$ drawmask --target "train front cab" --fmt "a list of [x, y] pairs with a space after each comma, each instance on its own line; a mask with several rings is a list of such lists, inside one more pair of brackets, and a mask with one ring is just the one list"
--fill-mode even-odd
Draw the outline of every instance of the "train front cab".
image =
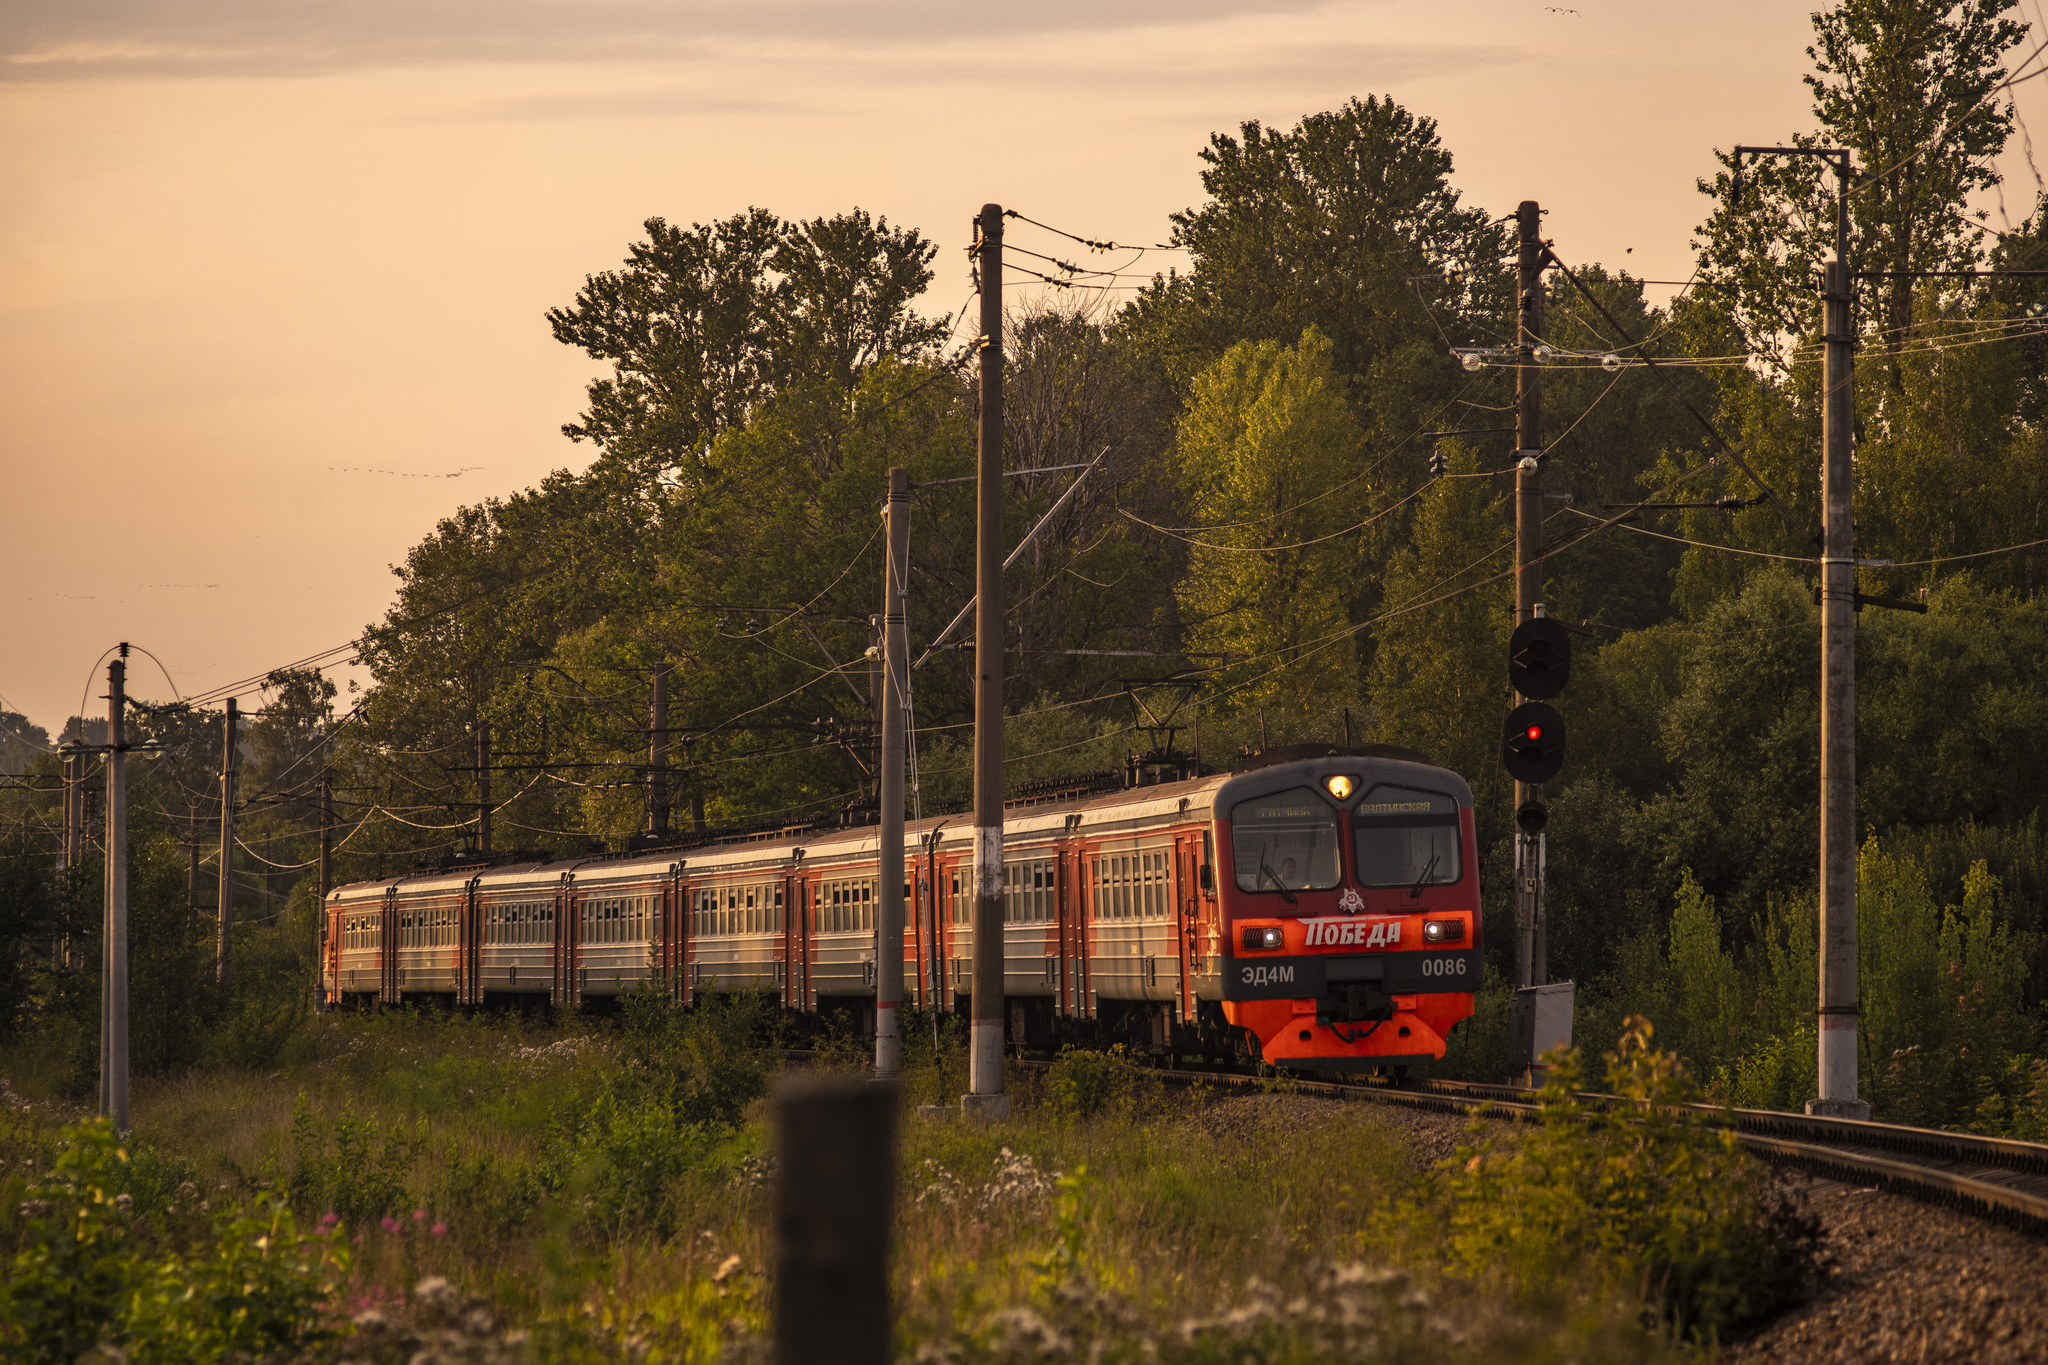
[[1470, 789], [1457, 775], [1426, 762], [1380, 757], [1329, 757], [1259, 769], [1232, 778], [1216, 793], [1218, 884], [1223, 920], [1222, 1006], [1227, 1020], [1257, 1036], [1262, 1059], [1274, 1065], [1353, 1071], [1402, 1068], [1442, 1058], [1451, 1028], [1470, 1016], [1481, 975], [1479, 893]]

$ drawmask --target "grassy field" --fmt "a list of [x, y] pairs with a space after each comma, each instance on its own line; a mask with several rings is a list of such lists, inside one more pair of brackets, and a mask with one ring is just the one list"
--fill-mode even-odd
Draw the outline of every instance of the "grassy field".
[[[126, 1160], [109, 1159], [104, 1217], [141, 1265], [278, 1254], [287, 1204], [304, 1247], [333, 1248], [303, 1323], [268, 1343], [272, 1356], [403, 1360], [437, 1340], [447, 1358], [688, 1361], [765, 1358], [773, 1162], [768, 1122], [775, 1061], [757, 1045], [768, 1021], [741, 1007], [678, 1013], [644, 1001], [621, 1019], [328, 1015], [312, 1021], [265, 1072], [216, 1071], [138, 1085]], [[1560, 1148], [1542, 1158], [1552, 1175], [1515, 1174], [1544, 1140], [1464, 1151], [1434, 1172], [1418, 1161], [1399, 1120], [1380, 1110], [1272, 1093], [1247, 1097], [1167, 1092], [1141, 1068], [1097, 1054], [1010, 1076], [1017, 1115], [1000, 1126], [918, 1114], [919, 1104], [954, 1104], [965, 1083], [961, 1049], [914, 1028], [906, 1066], [893, 1269], [900, 1356], [939, 1361], [1168, 1360], [1659, 1360], [1698, 1322], [1660, 1309], [1672, 1278], [1646, 1285], [1641, 1259], [1608, 1255], [1555, 1172], [1599, 1162]], [[22, 1271], [37, 1242], [67, 1111], [31, 1047], [15, 1055], [0, 1138], [0, 1254]], [[272, 1229], [256, 1252], [231, 1250], [226, 1220], [268, 1210]], [[858, 1074], [862, 1048], [840, 1039], [805, 1068]], [[1695, 1141], [1712, 1168], [1698, 1175], [1750, 1198], [1751, 1188]], [[1651, 1190], [1650, 1217], [1691, 1195]], [[1707, 1320], [1706, 1335], [1751, 1312], [1739, 1307]]]

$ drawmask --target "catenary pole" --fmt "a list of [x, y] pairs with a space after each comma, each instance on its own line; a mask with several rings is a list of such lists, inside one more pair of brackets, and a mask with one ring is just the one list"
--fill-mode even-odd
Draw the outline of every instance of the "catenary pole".
[[[1540, 207], [1536, 201], [1523, 201], [1517, 212], [1518, 240], [1516, 415], [1517, 461], [1515, 493], [1516, 625], [1541, 615], [1543, 499], [1541, 476], [1541, 377], [1533, 352], [1541, 338], [1543, 297], [1541, 275], [1542, 252]], [[1543, 835], [1516, 832], [1516, 983], [1519, 988], [1546, 982], [1543, 913]], [[1515, 808], [1541, 797], [1541, 786], [1516, 783]]]
[[983, 205], [977, 224], [976, 254], [980, 296], [980, 380], [977, 463], [977, 564], [973, 870], [975, 887], [970, 1037], [969, 1094], [963, 1098], [963, 1110], [993, 1118], [1006, 1118], [1010, 1109], [1002, 1072], [1004, 1039], [1002, 882], [1004, 769], [1003, 678], [1003, 414], [1002, 208], [994, 203]]
[[657, 839], [665, 838], [670, 832], [670, 803], [668, 773], [668, 692], [669, 664], [664, 660], [656, 664], [652, 672], [647, 786], [648, 790], [647, 832]]
[[907, 468], [892, 467], [885, 507], [887, 557], [885, 562], [881, 672], [878, 691], [882, 753], [879, 778], [881, 890], [876, 973], [876, 1066], [878, 1078], [891, 1079], [900, 1074], [902, 1047], [900, 1013], [904, 990], [905, 883], [908, 879], [905, 858], [905, 780], [906, 690], [909, 668], [905, 595], [909, 544], [910, 498]]
[[109, 663], [105, 864], [105, 902], [100, 1113], [111, 1120], [117, 1133], [125, 1134], [130, 1129], [129, 1080], [129, 975], [125, 709], [125, 661], [129, 646], [120, 644], [120, 657]]
[[234, 866], [237, 724], [238, 709], [236, 700], [231, 697], [225, 701], [221, 787], [222, 803], [220, 825], [219, 878], [217, 901], [216, 949], [217, 953], [216, 979], [223, 987], [233, 980], [231, 938], [234, 915]]
[[1867, 1119], [1870, 1107], [1858, 1099], [1858, 955], [1856, 905], [1855, 688], [1855, 564], [1853, 538], [1851, 405], [1853, 368], [1850, 310], [1851, 279], [1845, 253], [1825, 268], [1825, 304], [1822, 495], [1824, 522], [1821, 579], [1822, 583], [1821, 850], [1818, 1100], [1808, 1107], [1816, 1112]]

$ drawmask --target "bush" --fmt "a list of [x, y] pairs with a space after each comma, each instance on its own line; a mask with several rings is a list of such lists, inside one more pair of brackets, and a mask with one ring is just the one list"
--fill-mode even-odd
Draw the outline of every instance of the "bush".
[[670, 1109], [679, 1124], [730, 1128], [740, 1124], [749, 1105], [766, 1094], [768, 1063], [758, 1044], [768, 1027], [767, 1007], [759, 996], [705, 997], [689, 1009], [678, 1006], [662, 995], [642, 992], [625, 1000], [624, 1067], [612, 1090], [623, 1108], [645, 1099]]
[[1162, 1091], [1161, 1081], [1149, 1071], [1130, 1061], [1120, 1047], [1105, 1051], [1070, 1048], [1063, 1049], [1047, 1072], [1046, 1093], [1050, 1109], [1067, 1120], [1089, 1119], [1109, 1113], [1136, 1114], [1152, 1108]]
[[359, 1117], [349, 1109], [330, 1125], [323, 1125], [301, 1093], [295, 1106], [292, 1133], [292, 1163], [282, 1182], [292, 1204], [304, 1215], [334, 1214], [350, 1227], [362, 1227], [382, 1216], [413, 1206], [407, 1180], [428, 1144], [424, 1123], [410, 1132], [396, 1126], [388, 1133], [381, 1133], [375, 1119]]
[[1440, 1203], [1447, 1253], [1454, 1267], [1475, 1275], [1501, 1275], [1526, 1294], [1590, 1285], [1639, 1291], [1654, 1317], [1684, 1338], [1711, 1344], [1816, 1291], [1822, 1271], [1820, 1224], [1798, 1207], [1776, 1173], [1745, 1155], [1729, 1127], [1685, 1108], [1697, 1094], [1675, 1055], [1652, 1048], [1649, 1021], [1632, 1018], [1607, 1062], [1607, 1086], [1626, 1102], [1611, 1109], [1578, 1096], [1584, 1080], [1575, 1048], [1551, 1054], [1552, 1070], [1539, 1097], [1542, 1125], [1516, 1148], [1492, 1144], [1461, 1151], [1441, 1176]]
[[326, 1222], [313, 1233], [301, 1233], [284, 1201], [261, 1195], [252, 1208], [217, 1213], [208, 1240], [190, 1254], [149, 1252], [136, 1199], [120, 1189], [128, 1181], [130, 1158], [103, 1119], [62, 1129], [57, 1158], [23, 1205], [22, 1241], [0, 1295], [0, 1345], [8, 1359], [69, 1362], [104, 1345], [151, 1362], [210, 1362], [304, 1348], [334, 1335], [325, 1312], [349, 1269], [347, 1249]]

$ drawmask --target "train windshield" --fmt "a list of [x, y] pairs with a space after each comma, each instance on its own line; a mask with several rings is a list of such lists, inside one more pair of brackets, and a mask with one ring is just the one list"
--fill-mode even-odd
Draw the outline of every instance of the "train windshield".
[[1249, 799], [1236, 805], [1231, 814], [1236, 885], [1246, 892], [1288, 892], [1304, 889], [1331, 889], [1339, 883], [1337, 814], [1311, 788], [1303, 787]]
[[1457, 800], [1441, 793], [1383, 784], [1372, 787], [1354, 809], [1357, 878], [1366, 886], [1418, 886], [1454, 883], [1462, 877]]

